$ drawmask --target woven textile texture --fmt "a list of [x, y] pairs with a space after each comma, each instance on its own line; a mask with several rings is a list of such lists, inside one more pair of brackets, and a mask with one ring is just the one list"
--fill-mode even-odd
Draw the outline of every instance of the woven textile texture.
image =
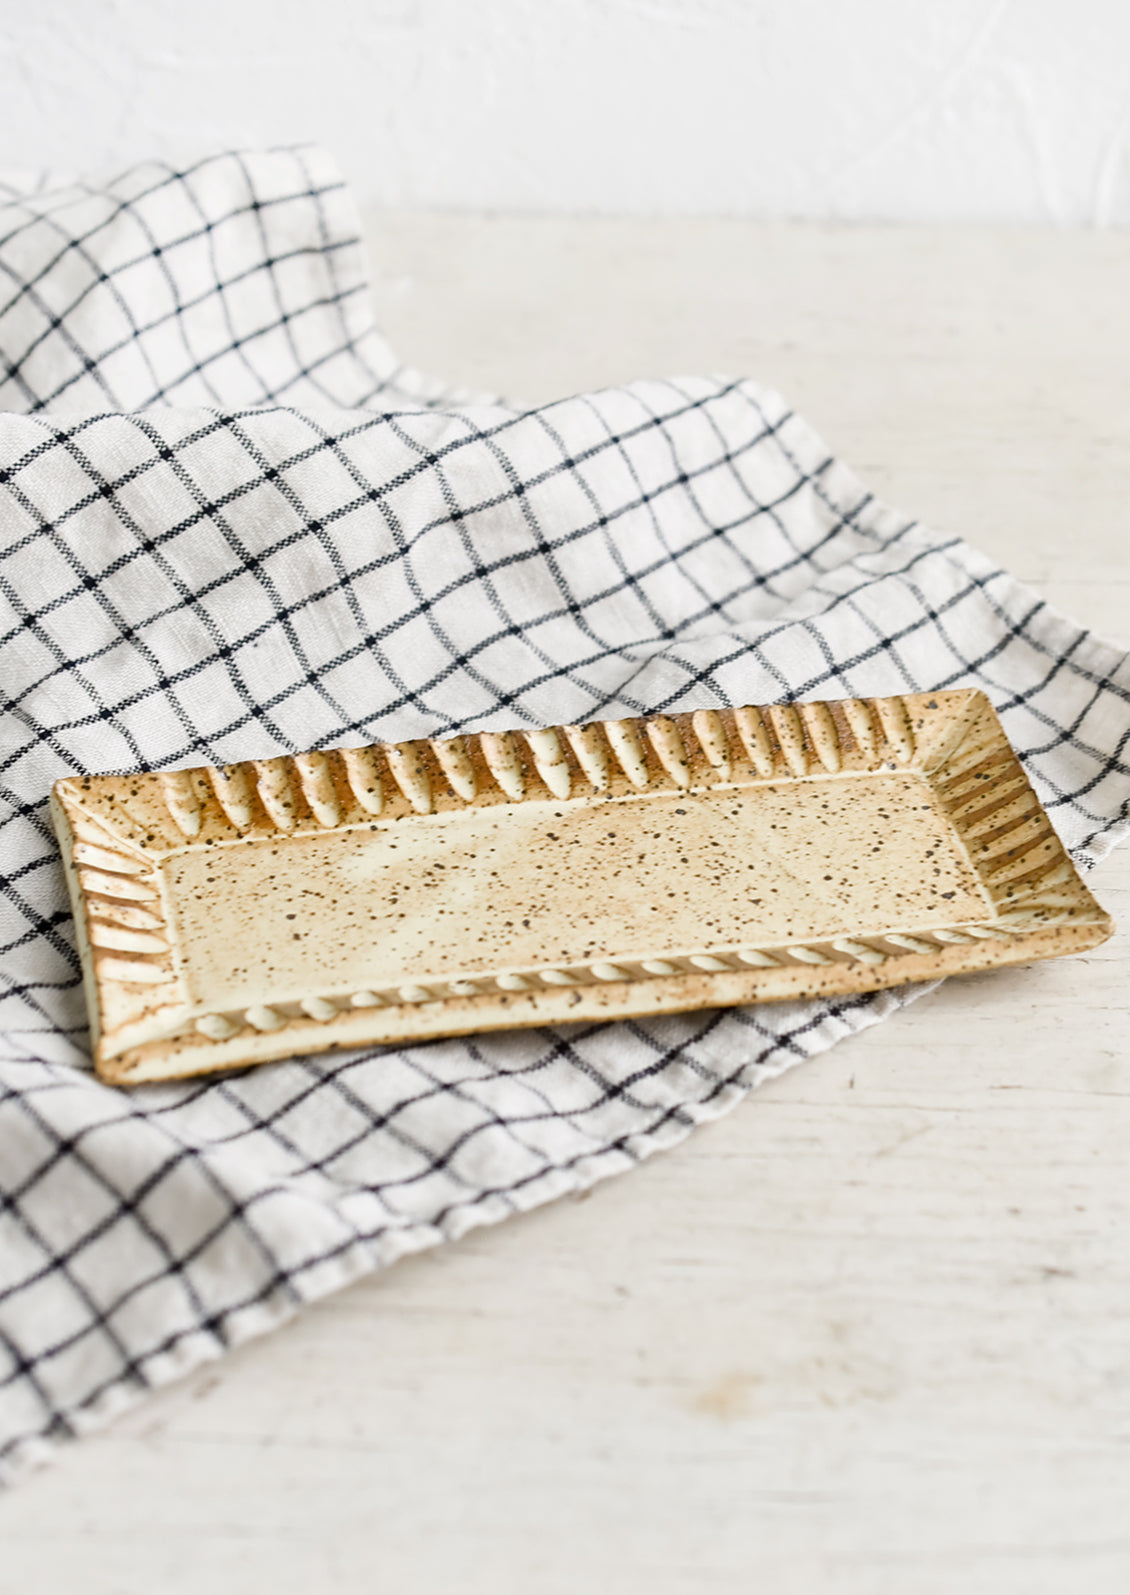
[[107, 184], [0, 174], [0, 410], [132, 410], [155, 404], [244, 406], [275, 402], [358, 406], [429, 402], [447, 390], [398, 363], [373, 323], [365, 252], [353, 199], [328, 154], [309, 147], [253, 153], [226, 152], [178, 170], [157, 161], [135, 167]]
[[[349, 338], [336, 314], [318, 322], [328, 346], [273, 344], [274, 373], [243, 374], [244, 348], [215, 363], [232, 385], [206, 394], [201, 373], [143, 390], [141, 356], [111, 393], [132, 414], [67, 411], [51, 379], [32, 404], [14, 377], [8, 400], [36, 413], [0, 415], [0, 871], [4, 986], [0, 1002], [0, 1455], [8, 1474], [167, 1379], [284, 1320], [306, 1302], [396, 1258], [624, 1170], [734, 1105], [753, 1085], [893, 1012], [912, 992], [696, 1014], [640, 1023], [575, 1026], [290, 1061], [222, 1079], [121, 1092], [91, 1076], [72, 927], [45, 799], [63, 774], [214, 763], [345, 744], [718, 705], [977, 685], [989, 694], [1064, 840], [1083, 863], [1099, 859], [1124, 832], [1130, 799], [1130, 659], [1083, 632], [960, 541], [938, 538], [877, 502], [778, 397], [746, 381], [651, 381], [533, 409], [412, 403], [352, 382], [374, 359], [354, 252]], [[221, 292], [205, 248], [177, 291], [186, 301]], [[267, 318], [278, 316], [273, 269], [246, 261]], [[85, 347], [99, 349], [119, 312], [115, 298], [84, 331]], [[224, 157], [257, 188], [260, 157]], [[331, 405], [314, 389], [331, 369], [342, 377]], [[37, 295], [50, 299], [51, 265], [43, 263]]]

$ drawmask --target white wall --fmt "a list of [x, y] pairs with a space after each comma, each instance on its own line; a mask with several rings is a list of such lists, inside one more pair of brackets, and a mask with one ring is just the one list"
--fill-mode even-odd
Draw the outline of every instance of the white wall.
[[0, 0], [0, 165], [112, 169], [149, 154], [315, 138], [334, 149], [369, 204], [517, 210], [939, 219], [960, 218], [1130, 225], [1130, 0], [660, 0]]

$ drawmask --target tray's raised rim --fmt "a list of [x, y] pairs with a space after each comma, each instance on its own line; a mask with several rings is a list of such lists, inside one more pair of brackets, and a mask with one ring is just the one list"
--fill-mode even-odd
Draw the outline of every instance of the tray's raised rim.
[[[314, 753], [212, 769], [64, 779], [51, 801], [74, 907], [97, 1068], [107, 1078], [125, 1084], [234, 1067], [297, 1053], [544, 1023], [634, 1017], [710, 1006], [858, 992], [1082, 949], [1104, 940], [1114, 926], [1086, 889], [1036, 798], [988, 700], [975, 689], [877, 699], [760, 706]], [[584, 966], [501, 968], [489, 975], [448, 970], [427, 984], [351, 993], [311, 991], [302, 1002], [217, 1013], [192, 1006], [182, 985], [159, 865], [185, 850], [226, 848], [246, 841], [390, 826], [459, 807], [640, 798], [650, 793], [744, 787], [900, 770], [926, 775], [986, 894], [990, 909], [982, 919], [945, 926], [869, 925], [830, 941], [690, 949], [676, 957], [618, 960], [615, 948]]]

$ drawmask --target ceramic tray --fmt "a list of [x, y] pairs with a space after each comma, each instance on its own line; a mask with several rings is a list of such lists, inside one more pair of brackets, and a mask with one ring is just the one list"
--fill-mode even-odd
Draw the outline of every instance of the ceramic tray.
[[133, 1083], [243, 1066], [292, 1054], [509, 1027], [644, 1016], [703, 1007], [862, 991], [1090, 948], [1110, 935], [1113, 924], [1086, 890], [1038, 803], [987, 699], [977, 691], [728, 710], [312, 753], [211, 769], [63, 779], [52, 802], [75, 910], [98, 1071], [109, 1081]]

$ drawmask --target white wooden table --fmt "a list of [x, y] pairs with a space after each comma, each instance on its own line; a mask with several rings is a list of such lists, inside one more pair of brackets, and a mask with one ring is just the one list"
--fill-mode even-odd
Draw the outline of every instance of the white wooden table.
[[[907, 1012], [768, 1086], [731, 1116], [618, 1182], [401, 1265], [311, 1310], [293, 1326], [158, 1396], [0, 1501], [0, 1590], [91, 1595], [450, 1595], [686, 1595], [765, 1589], [776, 1595], [1106, 1594], [1130, 1584], [1130, 1010], [1125, 934], [1087, 958], [954, 981]], [[963, 533], [1076, 616], [1114, 637], [1130, 634], [1130, 237], [1011, 231], [401, 217], [373, 218], [382, 317], [406, 358], [466, 382], [534, 398], [645, 374], [724, 370], [780, 387], [882, 495], [941, 529]], [[1092, 880], [1098, 896], [1130, 922], [1130, 856], [1115, 855]]]

